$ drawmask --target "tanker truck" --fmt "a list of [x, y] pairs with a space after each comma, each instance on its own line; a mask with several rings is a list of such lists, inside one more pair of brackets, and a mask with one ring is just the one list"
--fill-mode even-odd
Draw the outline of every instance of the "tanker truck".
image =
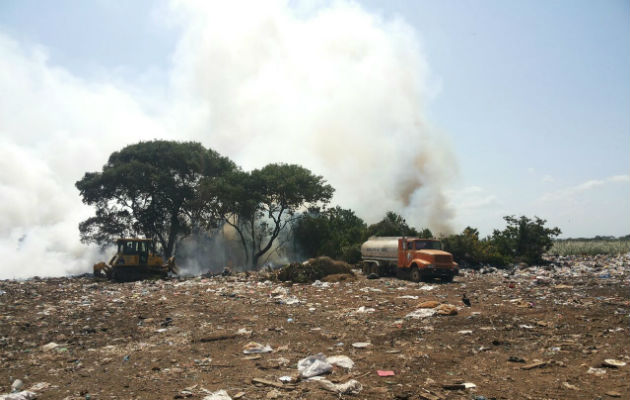
[[443, 281], [450, 282], [459, 271], [458, 264], [454, 262], [452, 254], [442, 250], [441, 242], [435, 239], [426, 239], [410, 237], [378, 237], [372, 236], [361, 247], [362, 260], [361, 264], [362, 272], [367, 275], [373, 273], [379, 276], [395, 276], [417, 282], [430, 279], [439, 278]]

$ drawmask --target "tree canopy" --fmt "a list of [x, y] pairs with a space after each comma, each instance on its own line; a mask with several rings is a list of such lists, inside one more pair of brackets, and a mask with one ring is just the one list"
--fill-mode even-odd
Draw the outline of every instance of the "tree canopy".
[[233, 162], [196, 142], [180, 142], [157, 140], [130, 145], [112, 154], [100, 172], [88, 172], [76, 184], [84, 203], [96, 207], [95, 215], [82, 222], [79, 226], [82, 241], [106, 245], [118, 237], [143, 235], [155, 239], [166, 257], [172, 256], [177, 237], [188, 234], [194, 221], [203, 220], [207, 226], [214, 214], [207, 203], [200, 207], [198, 188], [202, 179], [213, 179], [237, 168]]
[[366, 236], [366, 223], [351, 210], [337, 207], [322, 211], [318, 209], [312, 209], [297, 220], [293, 231], [295, 243], [298, 247], [300, 252], [306, 257], [314, 257], [326, 255], [336, 259], [341, 259], [347, 262], [354, 263], [360, 261], [360, 246]]
[[205, 193], [214, 193], [220, 200], [221, 205], [220, 209], [224, 221], [235, 229], [239, 236], [247, 257], [247, 262], [252, 266], [257, 266], [261, 256], [269, 251], [280, 234], [294, 218], [297, 210], [301, 208], [328, 203], [333, 195], [334, 189], [320, 176], [315, 175], [306, 168], [292, 164], [270, 164], [260, 169], [249, 172], [237, 171], [227, 175], [222, 179], [209, 183], [204, 190]]
[[492, 237], [494, 243], [500, 253], [511, 256], [513, 259], [531, 264], [543, 262], [542, 255], [553, 246], [553, 238], [561, 234], [561, 230], [558, 227], [550, 228], [545, 227], [546, 220], [536, 217], [533, 220], [525, 216], [518, 218], [511, 216], [505, 216], [504, 219], [507, 223], [507, 227], [503, 231], [494, 230]]
[[369, 226], [367, 232], [367, 236], [410, 236], [426, 238], [432, 238], [433, 236], [432, 232], [427, 228], [418, 230], [413, 227], [410, 227], [402, 216], [392, 211], [388, 211], [382, 220]]

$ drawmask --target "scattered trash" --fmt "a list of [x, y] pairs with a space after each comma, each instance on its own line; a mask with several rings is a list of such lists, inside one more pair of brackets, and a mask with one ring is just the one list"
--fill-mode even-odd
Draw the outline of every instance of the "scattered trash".
[[577, 386], [573, 385], [568, 382], [564, 381], [566, 382], [563, 382], [563, 387], [568, 388], [566, 389], [574, 390], [578, 391], [580, 389]]
[[393, 376], [395, 375], [394, 371], [388, 370], [378, 370], [376, 371], [378, 375], [379, 376], [384, 377], [389, 376]]
[[268, 353], [273, 351], [273, 350], [268, 344], [263, 346], [262, 344], [255, 342], [249, 342], [244, 346], [243, 351], [244, 354], [255, 354]]
[[293, 378], [290, 376], [283, 376], [279, 377], [279, 380], [284, 383], [289, 383], [293, 381]]
[[300, 374], [303, 378], [308, 378], [324, 374], [330, 372], [333, 368], [331, 364], [327, 361], [326, 357], [321, 353], [317, 353], [319, 354], [309, 356], [298, 361], [297, 367]]
[[214, 392], [209, 395], [204, 397], [203, 400], [232, 400], [232, 399], [225, 390], [221, 390]]
[[404, 317], [406, 318], [417, 319], [421, 319], [429, 317], [435, 315], [437, 311], [435, 309], [427, 308], [423, 308], [416, 310], [409, 313]]
[[60, 346], [58, 344], [54, 342], [51, 342], [47, 344], [42, 346], [42, 350], [47, 351], [53, 350], [54, 349]]
[[467, 389], [476, 388], [476, 384], [469, 382], [459, 382], [457, 383], [447, 384], [443, 384], [442, 387], [443, 389], [452, 390], [463, 390]]
[[514, 356], [510, 356], [507, 361], [521, 363], [525, 363], [526, 361], [525, 359], [518, 357]]
[[466, 335], [470, 335], [474, 332], [471, 330], [461, 330], [457, 332], [459, 334]]
[[370, 273], [366, 278], [371, 280], [378, 279], [379, 279], [379, 275], [375, 273]]
[[422, 302], [417, 306], [420, 308], [433, 308], [438, 307], [441, 303], [437, 301], [433, 300], [431, 300]]
[[33, 392], [29, 391], [20, 391], [22, 392], [18, 392], [9, 394], [0, 395], [0, 400], [30, 400], [35, 399], [37, 398], [37, 394]]
[[453, 305], [449, 304], [441, 304], [435, 309], [439, 315], [457, 315], [458, 311], [457, 307]]
[[325, 389], [332, 392], [339, 394], [357, 394], [364, 388], [359, 381], [352, 379], [342, 384], [336, 384], [324, 378], [317, 377], [312, 379], [321, 385]]
[[605, 359], [602, 364], [603, 367], [614, 368], [618, 368], [622, 367], [626, 365], [626, 362], [621, 361], [613, 359]]
[[22, 380], [18, 379], [15, 379], [11, 386], [12, 391], [15, 392], [19, 391], [23, 388], [24, 384]]
[[250, 336], [252, 333], [252, 331], [245, 328], [240, 328], [236, 333], [236, 335], [245, 336]]
[[375, 309], [373, 308], [366, 307], [364, 306], [360, 306], [356, 311], [356, 313], [371, 313], [375, 312]]
[[372, 345], [371, 344], [370, 342], [354, 342], [356, 343], [352, 343], [352, 347], [360, 349], [366, 348]]
[[333, 260], [329, 257], [325, 256], [307, 260], [305, 263], [293, 263], [285, 266], [281, 269], [277, 271], [276, 276], [279, 281], [289, 281], [297, 283], [311, 283], [315, 281], [320, 280], [326, 276], [336, 274], [349, 274], [353, 275], [352, 268], [345, 262]]
[[526, 370], [530, 370], [536, 368], [541, 368], [547, 365], [548, 363], [544, 361], [535, 361], [533, 362], [525, 365], [521, 367], [521, 369]]
[[335, 356], [331, 356], [326, 358], [326, 361], [331, 364], [335, 366], [338, 366], [347, 369], [352, 369], [354, 366], [354, 362], [348, 357], [344, 355], [337, 355]]
[[606, 374], [606, 370], [602, 368], [589, 367], [589, 368], [587, 371], [588, 374], [592, 374], [597, 376], [601, 376]]

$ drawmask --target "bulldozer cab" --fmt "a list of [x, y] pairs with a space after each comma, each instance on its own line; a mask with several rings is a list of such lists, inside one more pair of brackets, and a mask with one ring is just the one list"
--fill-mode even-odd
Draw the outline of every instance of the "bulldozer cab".
[[147, 264], [149, 258], [149, 254], [152, 242], [152, 239], [118, 239], [117, 243], [118, 247], [118, 254], [128, 255], [133, 256], [138, 256], [139, 264]]

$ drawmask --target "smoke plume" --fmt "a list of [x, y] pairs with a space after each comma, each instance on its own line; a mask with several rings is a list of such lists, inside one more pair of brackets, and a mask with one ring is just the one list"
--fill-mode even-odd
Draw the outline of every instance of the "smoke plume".
[[[48, 61], [45, 48], [16, 41], [0, 31], [0, 144], [5, 151], [0, 161], [0, 251], [4, 258], [0, 278], [15, 278], [85, 272], [99, 259], [98, 249], [79, 243], [77, 224], [94, 212], [82, 204], [74, 183], [87, 171], [100, 170], [110, 153], [136, 141], [154, 139], [197, 140], [227, 156], [246, 169], [259, 168], [270, 162], [298, 163], [325, 177], [337, 190], [333, 203], [352, 209], [369, 223], [378, 221], [388, 209], [400, 212], [410, 224], [448, 232], [453, 212], [445, 206], [443, 187], [454, 171], [452, 154], [423, 114], [431, 76], [416, 32], [400, 19], [385, 19], [347, 1], [316, 7], [293, 7], [286, 2], [192, 2], [173, 2], [163, 23], [179, 25], [181, 36], [172, 58], [172, 66], [163, 91], [119, 83], [119, 79], [87, 81]], [[163, 97], [147, 99], [154, 93], [167, 93]]]

